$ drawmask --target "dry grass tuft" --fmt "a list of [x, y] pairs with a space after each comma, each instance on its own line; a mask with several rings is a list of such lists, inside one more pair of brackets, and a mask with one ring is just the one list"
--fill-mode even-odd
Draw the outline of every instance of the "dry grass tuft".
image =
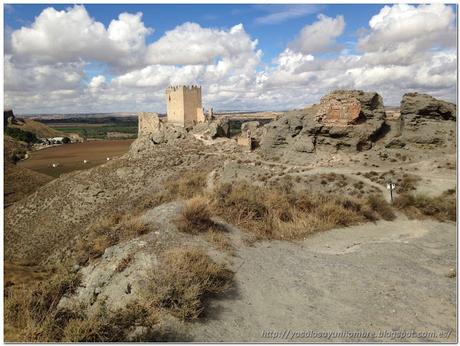
[[221, 293], [227, 290], [231, 285], [233, 278], [233, 272], [228, 269], [223, 265], [215, 263], [202, 249], [187, 247], [180, 247], [169, 250], [164, 254], [160, 265], [157, 271], [152, 274], [152, 285], [151, 289], [152, 301], [156, 307], [168, 310], [175, 316], [181, 319], [186, 320], [196, 319], [202, 314], [204, 307], [204, 300], [209, 295]]
[[144, 332], [137, 336], [138, 341], [154, 341], [157, 337], [155, 333], [158, 320], [157, 310], [146, 305], [134, 302], [122, 309], [109, 312], [103, 304], [95, 315], [87, 316], [84, 312], [84, 306], [75, 306], [71, 309], [58, 307], [60, 300], [64, 297], [74, 294], [80, 283], [79, 275], [60, 268], [51, 279], [33, 285], [26, 288], [15, 287], [9, 288], [5, 295], [5, 308], [4, 312], [5, 324], [11, 331], [8, 341], [31, 342], [107, 342], [128, 341], [130, 334], [139, 326], [144, 327]]
[[57, 309], [58, 304], [62, 297], [72, 295], [76, 290], [80, 282], [80, 278], [77, 274], [66, 271], [60, 267], [55, 274], [49, 280], [27, 287], [13, 287], [5, 292], [5, 305], [4, 312], [5, 324], [14, 329], [18, 341], [55, 341], [60, 339], [62, 330], [66, 322], [71, 318], [75, 317], [80, 313], [71, 311], [64, 309]]
[[152, 194], [146, 195], [139, 199], [136, 203], [134, 210], [134, 214], [139, 214], [146, 210], [154, 208], [162, 204], [167, 203], [172, 201], [174, 196], [165, 190], [161, 190]]
[[107, 248], [127, 240], [135, 238], [147, 233], [149, 230], [147, 226], [137, 217], [127, 214], [122, 216], [114, 214], [101, 219], [89, 228], [87, 236], [79, 240], [77, 244], [77, 258], [79, 263], [83, 264], [90, 258], [96, 258], [101, 256]]
[[144, 327], [144, 332], [138, 335], [135, 341], [155, 341], [156, 337], [154, 331], [159, 321], [157, 312], [138, 302], [133, 302], [123, 308], [112, 311], [108, 311], [103, 304], [96, 314], [88, 319], [86, 318], [73, 319], [69, 321], [65, 327], [61, 341], [64, 342], [122, 342], [130, 341], [130, 334], [139, 326]]
[[205, 237], [206, 235], [206, 240], [214, 245], [218, 250], [226, 252], [231, 255], [234, 255], [234, 250], [235, 250], [229, 237], [224, 233], [220, 230], [216, 230], [215, 228], [211, 228], [206, 232]]
[[[304, 191], [296, 192], [283, 188], [279, 189], [275, 187], [266, 188], [254, 186], [242, 181], [231, 184], [224, 184], [216, 188], [213, 194], [212, 203], [212, 208], [215, 213], [230, 222], [239, 226], [251, 233], [258, 239], [298, 239], [315, 232], [327, 230], [336, 227], [344, 227], [366, 221], [379, 219], [378, 215], [367, 200], [343, 196], [337, 196], [317, 194]], [[389, 212], [390, 207], [386, 205], [385, 217], [390, 217]], [[387, 203], [382, 199], [379, 203], [379, 210]]]
[[391, 221], [395, 219], [397, 217], [396, 216], [393, 210], [390, 205], [385, 200], [381, 195], [370, 195], [367, 200], [368, 204], [372, 211], [373, 211], [379, 214], [383, 219], [387, 221]]
[[211, 212], [209, 204], [209, 200], [203, 196], [197, 196], [187, 201], [179, 217], [175, 222], [179, 230], [185, 233], [194, 234], [204, 233], [210, 229], [210, 228], [215, 227], [215, 223], [211, 219]]
[[456, 200], [455, 191], [449, 190], [439, 196], [433, 197], [429, 197], [424, 195], [402, 194], [396, 198], [394, 204], [397, 208], [402, 210], [409, 218], [413, 219], [431, 217], [440, 221], [456, 221]]
[[202, 194], [206, 186], [207, 178], [206, 173], [202, 172], [196, 172], [198, 173], [187, 174], [178, 179], [168, 181], [165, 185], [167, 192], [172, 196], [176, 197], [180, 197], [188, 199], [196, 195]]

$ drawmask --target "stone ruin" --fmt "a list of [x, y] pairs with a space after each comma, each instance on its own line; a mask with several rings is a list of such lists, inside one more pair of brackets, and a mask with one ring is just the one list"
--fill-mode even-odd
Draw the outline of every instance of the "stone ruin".
[[[257, 121], [244, 123], [241, 128], [243, 133], [235, 139], [238, 145], [249, 150], [258, 149], [262, 155], [268, 158], [284, 156], [288, 160], [295, 160], [302, 157], [301, 153], [312, 153], [328, 155], [339, 152], [359, 152], [369, 150], [379, 143], [386, 148], [402, 148], [408, 143], [416, 145], [441, 144], [446, 141], [450, 144], [451, 140], [438, 134], [448, 131], [452, 133], [450, 122], [456, 119], [456, 106], [451, 103], [439, 100], [425, 94], [409, 93], [404, 96], [401, 102], [401, 115], [397, 117], [387, 116], [381, 96], [374, 92], [366, 92], [359, 90], [336, 90], [321, 98], [320, 103], [304, 109], [287, 112], [275, 120], [263, 126]], [[139, 113], [139, 137], [147, 137], [151, 143], [158, 144], [186, 137], [189, 132], [198, 138], [213, 139], [220, 137], [230, 137], [230, 122], [224, 117], [213, 119], [204, 116], [204, 121], [195, 124], [191, 128], [173, 126], [169, 120], [161, 119], [156, 113]]]

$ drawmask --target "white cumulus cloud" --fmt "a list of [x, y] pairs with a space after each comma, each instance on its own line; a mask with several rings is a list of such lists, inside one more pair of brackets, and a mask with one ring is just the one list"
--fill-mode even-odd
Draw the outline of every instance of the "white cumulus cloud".
[[345, 26], [345, 21], [343, 16], [338, 16], [333, 18], [320, 14], [317, 21], [310, 25], [306, 25], [301, 31], [298, 37], [290, 45], [290, 49], [306, 54], [311, 54], [336, 50], [340, 48], [334, 40], [343, 33]]

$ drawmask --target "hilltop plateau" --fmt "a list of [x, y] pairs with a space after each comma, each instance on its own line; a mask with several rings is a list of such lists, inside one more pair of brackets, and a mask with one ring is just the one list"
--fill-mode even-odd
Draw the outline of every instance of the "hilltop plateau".
[[[41, 268], [47, 284], [7, 281], [6, 317], [8, 341], [224, 341], [228, 342], [351, 341], [343, 336], [308, 338], [294, 333], [307, 329], [369, 331], [366, 337], [355, 337], [359, 341], [393, 341], [391, 336], [376, 336], [381, 330], [437, 330], [448, 342], [456, 339], [455, 251], [456, 193], [456, 106], [423, 94], [406, 94], [401, 101], [400, 112], [386, 113], [381, 95], [357, 90], [337, 90], [323, 97], [318, 105], [277, 114], [265, 124], [255, 119], [243, 121], [235, 138], [231, 133], [232, 120], [217, 117], [191, 128], [175, 127], [153, 114], [142, 114], [149, 122], [147, 131], [141, 132], [125, 155], [91, 169], [67, 173], [41, 186], [5, 209], [5, 261], [13, 268]], [[402, 340], [420, 342], [438, 340], [433, 336], [413, 335]], [[28, 304], [37, 296], [41, 299], [36, 307]], [[388, 184], [395, 184], [392, 197], [387, 189]], [[278, 333], [290, 329], [290, 335]]]

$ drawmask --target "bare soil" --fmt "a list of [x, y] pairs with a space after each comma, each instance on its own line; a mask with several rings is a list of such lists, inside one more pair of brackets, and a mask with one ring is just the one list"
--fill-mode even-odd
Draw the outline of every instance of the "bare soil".
[[[62, 174], [71, 172], [76, 170], [87, 169], [107, 162], [107, 157], [113, 159], [122, 155], [127, 152], [133, 140], [105, 140], [103, 141], [89, 141], [82, 143], [75, 143], [57, 146], [37, 151], [31, 153], [29, 159], [22, 161], [17, 165], [26, 168], [55, 177], [59, 177]], [[52, 163], [59, 163], [58, 167], [53, 168]], [[84, 159], [89, 162], [83, 163]]]

